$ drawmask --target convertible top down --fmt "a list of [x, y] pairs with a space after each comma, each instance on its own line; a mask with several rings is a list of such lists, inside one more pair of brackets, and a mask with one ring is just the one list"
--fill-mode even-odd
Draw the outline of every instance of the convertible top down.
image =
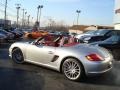
[[100, 74], [104, 73], [108, 71], [112, 68], [112, 55], [105, 49], [97, 46], [93, 46], [85, 44], [80, 44], [75, 41], [77, 41], [75, 38], [59, 36], [55, 35], [57, 36], [46, 36], [39, 38], [34, 41], [30, 43], [31, 42], [19, 42], [12, 44], [10, 48], [9, 49], [9, 55], [12, 59], [14, 61], [17, 63], [21, 63], [28, 62], [39, 65], [44, 66], [49, 68], [54, 69], [61, 72], [69, 79], [75, 81], [80, 80], [80, 78], [84, 75], [91, 75]]

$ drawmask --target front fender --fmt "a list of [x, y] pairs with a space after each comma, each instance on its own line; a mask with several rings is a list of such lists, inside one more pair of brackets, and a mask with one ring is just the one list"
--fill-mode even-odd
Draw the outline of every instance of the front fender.
[[26, 58], [26, 50], [28, 46], [28, 44], [24, 43], [15, 43], [11, 45], [9, 49], [9, 56], [12, 57], [12, 51], [17, 48], [19, 48], [22, 52], [25, 60]]

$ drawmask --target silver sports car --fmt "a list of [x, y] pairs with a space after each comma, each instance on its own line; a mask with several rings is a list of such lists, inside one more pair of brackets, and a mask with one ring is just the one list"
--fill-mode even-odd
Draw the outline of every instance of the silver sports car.
[[73, 38], [58, 36], [48, 36], [50, 35], [43, 37], [36, 40], [32, 42], [19, 42], [12, 44], [10, 48], [9, 49], [9, 55], [12, 59], [14, 61], [17, 63], [21, 63], [28, 62], [39, 65], [47, 67], [58, 71], [63, 73], [68, 79], [75, 81], [80, 80], [80, 78], [84, 75], [90, 75], [101, 74], [111, 70], [112, 66], [112, 61], [113, 59], [111, 54], [105, 49], [97, 46], [93, 46], [85, 44], [81, 44], [77, 43], [75, 39]]

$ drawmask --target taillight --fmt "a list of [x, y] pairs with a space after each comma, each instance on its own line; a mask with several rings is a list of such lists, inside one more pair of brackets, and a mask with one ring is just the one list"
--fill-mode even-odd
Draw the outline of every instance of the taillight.
[[86, 58], [91, 61], [103, 61], [104, 60], [100, 55], [96, 54], [89, 54], [91, 55], [87, 55]]

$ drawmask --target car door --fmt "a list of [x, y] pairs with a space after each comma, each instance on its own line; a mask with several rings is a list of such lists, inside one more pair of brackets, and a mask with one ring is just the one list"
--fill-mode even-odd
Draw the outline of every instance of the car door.
[[34, 62], [35, 63], [41, 63], [45, 64], [50, 63], [53, 57], [54, 57], [55, 51], [55, 47], [50, 46], [36, 45], [32, 45], [29, 47], [27, 47], [26, 56], [27, 60], [30, 61]]

